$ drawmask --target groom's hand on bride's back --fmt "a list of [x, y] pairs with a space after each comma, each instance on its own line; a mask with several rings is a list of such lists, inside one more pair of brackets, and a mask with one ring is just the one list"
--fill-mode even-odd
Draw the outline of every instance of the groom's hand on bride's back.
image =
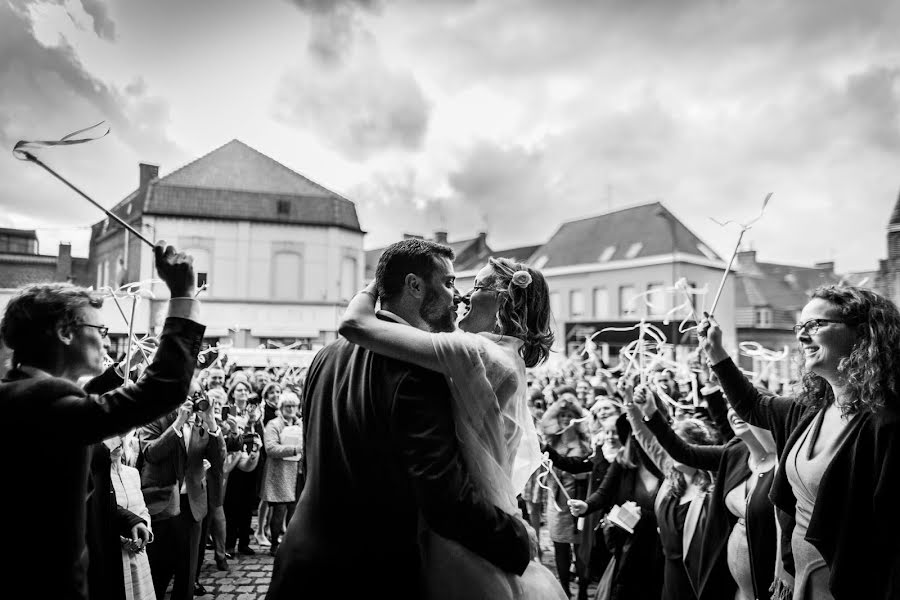
[[519, 521], [524, 527], [527, 533], [529, 542], [529, 559], [533, 560], [539, 555], [539, 542], [537, 534], [535, 530], [527, 521], [520, 517], [519, 516]]

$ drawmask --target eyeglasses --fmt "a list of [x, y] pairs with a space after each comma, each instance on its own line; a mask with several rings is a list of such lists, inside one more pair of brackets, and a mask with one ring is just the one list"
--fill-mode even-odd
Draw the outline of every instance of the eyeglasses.
[[814, 318], [816, 319], [811, 319], [793, 326], [793, 332], [797, 335], [804, 331], [810, 335], [815, 335], [823, 323], [846, 323], [841, 320]]
[[109, 327], [101, 325], [96, 325], [85, 323], [77, 323], [76, 326], [83, 327], [88, 327], [97, 329], [99, 334], [102, 338], [106, 338], [109, 331]]
[[489, 286], [479, 285], [474, 285], [471, 291], [473, 293], [477, 291], [492, 291], [498, 293], [504, 293], [507, 291], [502, 289], [494, 288]]

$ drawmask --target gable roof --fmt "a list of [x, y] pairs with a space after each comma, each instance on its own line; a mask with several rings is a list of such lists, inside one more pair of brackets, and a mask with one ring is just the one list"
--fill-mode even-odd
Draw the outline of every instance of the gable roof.
[[890, 221], [889, 222], [889, 227], [893, 225], [900, 225], [900, 194], [898, 194], [898, 198], [893, 209]]
[[809, 292], [822, 285], [839, 283], [842, 279], [832, 269], [803, 267], [783, 264], [756, 262], [751, 269], [736, 271], [736, 307], [769, 307], [774, 309], [799, 310], [809, 301]]
[[233, 140], [157, 180], [157, 185], [176, 186], [280, 195], [295, 195], [311, 197], [332, 197], [337, 195], [330, 191], [238, 140]]
[[518, 247], [495, 251], [492, 255], [498, 258], [508, 258], [523, 263], [529, 262], [530, 257], [534, 254], [537, 249], [541, 248], [541, 244], [540, 244]]
[[213, 219], [242, 220], [261, 222], [339, 227], [362, 233], [354, 203], [303, 176], [238, 140], [233, 140], [165, 176], [156, 178], [130, 194], [111, 210], [118, 215], [132, 221], [140, 214]]
[[[454, 269], [457, 273], [483, 266], [490, 256], [501, 256], [492, 251], [486, 242], [486, 234], [482, 233], [474, 238], [445, 243], [453, 250], [455, 255], [453, 263]], [[368, 281], [374, 277], [378, 262], [386, 247], [365, 250], [365, 276]], [[424, 239], [423, 236], [408, 236]], [[430, 241], [436, 241], [431, 238], [426, 238]]]
[[534, 261], [541, 261], [540, 268], [611, 262], [615, 261], [670, 254], [673, 250], [673, 232], [674, 236], [674, 248], [677, 252], [715, 260], [722, 260], [665, 207], [659, 201], [647, 204], [623, 209], [583, 219], [563, 223], [552, 237], [532, 255]]

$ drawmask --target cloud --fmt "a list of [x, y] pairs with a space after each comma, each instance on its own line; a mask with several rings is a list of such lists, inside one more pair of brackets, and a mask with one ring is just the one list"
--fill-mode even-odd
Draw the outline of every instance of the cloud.
[[381, 4], [375, 0], [291, 0], [292, 3], [310, 16], [310, 36], [307, 48], [311, 57], [321, 64], [327, 66], [339, 66], [351, 52], [358, 38], [368, 39], [371, 35], [359, 19], [358, 12], [362, 10], [369, 12], [376, 11]]
[[[143, 84], [132, 86], [124, 93], [94, 76], [84, 68], [72, 46], [62, 37], [56, 45], [45, 46], [36, 40], [30, 14], [26, 9], [0, 2], [0, 114], [5, 116], [0, 125], [0, 163], [0, 194], [7, 223], [17, 226], [77, 227], [100, 220], [101, 214], [39, 168], [15, 159], [9, 151], [18, 139], [56, 139], [74, 130], [106, 119], [113, 133], [101, 140], [70, 148], [42, 151], [45, 161], [104, 205], [112, 205], [132, 190], [118, 187], [112, 174], [133, 170], [136, 188], [138, 161], [183, 155], [165, 133], [169, 117], [169, 106], [161, 99], [150, 95]], [[86, 239], [78, 239], [75, 249], [83, 255], [86, 251]]]
[[80, 0], [82, 8], [92, 19], [95, 33], [101, 38], [110, 41], [114, 41], [116, 37], [116, 32], [115, 25], [109, 15], [108, 6], [101, 0]]
[[274, 117], [285, 124], [316, 133], [321, 139], [352, 159], [363, 160], [385, 150], [415, 150], [420, 148], [428, 128], [429, 106], [423, 91], [411, 73], [392, 69], [383, 64], [376, 54], [343, 66], [337, 70], [318, 68], [314, 66], [300, 67], [285, 73], [275, 95], [273, 110]]

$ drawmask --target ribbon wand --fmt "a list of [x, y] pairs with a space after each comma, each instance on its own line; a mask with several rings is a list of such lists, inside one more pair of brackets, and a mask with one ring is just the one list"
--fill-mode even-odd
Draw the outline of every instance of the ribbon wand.
[[[138, 238], [153, 248], [154, 244], [122, 219], [102, 206], [77, 187], [56, 172], [31, 153], [28, 149], [33, 149], [64, 145], [73, 145], [92, 141], [99, 138], [87, 138], [73, 139], [73, 136], [101, 125], [102, 121], [95, 125], [69, 134], [56, 141], [27, 141], [23, 140], [16, 143], [13, 149], [13, 153], [16, 158], [32, 162], [41, 167], [89, 202], [102, 211], [108, 216], [120, 224]], [[109, 129], [107, 130], [102, 137], [109, 133]]]
[[719, 285], [718, 289], [709, 312], [710, 315], [714, 315], [716, 307], [722, 293], [725, 283], [732, 268], [734, 261], [739, 250], [742, 239], [744, 235], [759, 218], [761, 218], [768, 203], [773, 193], [769, 192], [764, 200], [761, 213], [758, 217], [749, 223], [742, 225], [740, 233], [735, 247]]

